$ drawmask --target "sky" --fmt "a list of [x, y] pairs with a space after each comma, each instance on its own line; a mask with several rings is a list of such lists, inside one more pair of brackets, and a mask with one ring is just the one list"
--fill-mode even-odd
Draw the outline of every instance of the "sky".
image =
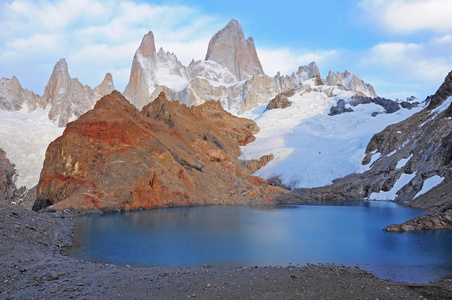
[[404, 99], [412, 95], [423, 99], [437, 90], [452, 67], [452, 0], [291, 0], [287, 1], [253, 0], [186, 0], [159, 1], [125, 0], [0, 0], [0, 77], [17, 77], [22, 87], [42, 95], [56, 62], [63, 57], [68, 63], [70, 76], [93, 88], [101, 83], [107, 71], [112, 73], [116, 89], [122, 92], [128, 82], [133, 57], [144, 35], [150, 31], [154, 32], [156, 47], [174, 53], [186, 67], [192, 60], [204, 60], [210, 38], [233, 18], [239, 21], [247, 37], [253, 37], [259, 58], [266, 74], [273, 77], [279, 70], [284, 75], [289, 75], [303, 65], [316, 61], [322, 76], [326, 77], [330, 70], [335, 72], [348, 70], [374, 86], [377, 94], [382, 97]]

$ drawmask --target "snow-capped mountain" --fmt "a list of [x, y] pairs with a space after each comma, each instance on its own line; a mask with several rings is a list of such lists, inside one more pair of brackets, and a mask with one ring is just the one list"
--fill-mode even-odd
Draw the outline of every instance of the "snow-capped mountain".
[[344, 73], [338, 72], [333, 72], [329, 71], [329, 73], [326, 79], [326, 85], [338, 86], [344, 89], [349, 91], [353, 91], [362, 92], [365, 96], [372, 97], [377, 97], [377, 96], [372, 85], [366, 83], [355, 75], [350, 72], [346, 70]]
[[[299, 145], [291, 139], [298, 135], [285, 135], [290, 128], [294, 128], [309, 118], [325, 118], [331, 107], [335, 105], [338, 99], [354, 96], [377, 96], [371, 86], [349, 72], [335, 74], [330, 81], [323, 79], [315, 62], [302, 66], [295, 72], [290, 75], [277, 74], [273, 77], [265, 75], [256, 52], [252, 37], [246, 39], [242, 28], [236, 20], [232, 20], [210, 40], [205, 60], [191, 62], [188, 66], [184, 66], [175, 55], [162, 49], [156, 50], [153, 32], [145, 35], [133, 58], [130, 79], [124, 93], [131, 103], [140, 109], [154, 99], [164, 90], [169, 100], [177, 100], [189, 106], [198, 105], [212, 99], [219, 101], [226, 110], [237, 115], [248, 116], [257, 120], [263, 134], [272, 128], [274, 136], [281, 132], [279, 138], [294, 144], [296, 149]], [[4, 91], [6, 86], [18, 86], [14, 79], [2, 79], [0, 104], [2, 108], [9, 107], [22, 110], [13, 113], [3, 111], [0, 145], [7, 153], [7, 157], [15, 164], [18, 172], [17, 186], [26, 185], [30, 187], [37, 183], [46, 145], [62, 132], [62, 127], [69, 121], [77, 119], [81, 114], [90, 109], [101, 96], [110, 93], [114, 88], [111, 74], [107, 74], [103, 83], [94, 89], [84, 86], [76, 79], [69, 76], [67, 62], [62, 58], [56, 65], [43, 96], [33, 96], [31, 92], [25, 91], [14, 93]], [[289, 100], [295, 104], [285, 110], [289, 115], [282, 113], [278, 110], [262, 113], [270, 100], [280, 94], [294, 89], [295, 93]], [[398, 118], [382, 115], [375, 118], [366, 116], [356, 122], [362, 124], [380, 119], [382, 125], [401, 120], [405, 115], [400, 112]], [[328, 177], [310, 175], [309, 184], [303, 186], [317, 186], [329, 181], [335, 176], [343, 176], [334, 172]], [[262, 151], [274, 153], [277, 158], [273, 164], [283, 161], [284, 154], [289, 150], [278, 150], [264, 147]], [[259, 148], [259, 138], [255, 145], [244, 149], [244, 157], [254, 157], [252, 148]], [[330, 136], [329, 131], [317, 131], [316, 136]], [[355, 167], [343, 167], [343, 172], [352, 172]], [[353, 108], [357, 117], [364, 109]], [[384, 110], [375, 104], [371, 111]], [[4, 95], [15, 95], [15, 101]], [[268, 178], [270, 173], [260, 173]], [[353, 151], [359, 152], [361, 145]], [[271, 166], [260, 172], [267, 172]], [[21, 150], [17, 150], [18, 145], [22, 145]], [[291, 121], [292, 126], [284, 123]], [[280, 128], [278, 124], [285, 124]]]
[[158, 86], [164, 86], [175, 92], [182, 90], [187, 84], [188, 80], [186, 68], [178, 61], [176, 55], [166, 52], [161, 48], [157, 53], [155, 45], [153, 32], [150, 32], [144, 36], [140, 45], [134, 56], [131, 71], [130, 80], [123, 93], [136, 107], [140, 109], [145, 105], [149, 103], [150, 99], [154, 99], [158, 96], [154, 92]]
[[[141, 108], [156, 98], [161, 91], [165, 92], [170, 100], [177, 100], [186, 105], [199, 105], [210, 99], [214, 99], [220, 101], [223, 107], [231, 113], [238, 114], [265, 104], [271, 99], [282, 92], [300, 87], [307, 80], [318, 77], [317, 84], [324, 84], [325, 80], [321, 76], [316, 63], [312, 62], [306, 66], [300, 66], [298, 71], [289, 76], [282, 76], [278, 73], [274, 78], [265, 75], [257, 54], [252, 37], [246, 39], [243, 30], [238, 21], [233, 19], [210, 40], [205, 61], [192, 61], [188, 67], [183, 66], [174, 55], [160, 49], [157, 54], [154, 37], [152, 31], [145, 35], [133, 59], [130, 80], [123, 94], [137, 107]], [[359, 91], [368, 96], [376, 97], [373, 87], [352, 74], [347, 72], [334, 74], [329, 85], [343, 87], [344, 90]]]

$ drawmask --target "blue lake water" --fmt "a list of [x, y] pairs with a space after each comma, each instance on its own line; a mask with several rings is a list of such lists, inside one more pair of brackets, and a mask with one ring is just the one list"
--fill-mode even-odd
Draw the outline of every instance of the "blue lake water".
[[357, 264], [383, 278], [411, 282], [426, 282], [452, 276], [452, 230], [396, 233], [385, 232], [381, 229], [390, 224], [403, 222], [424, 212], [389, 202], [342, 201], [318, 205], [280, 206], [274, 207], [232, 206], [209, 206], [182, 208], [173, 208], [81, 217], [76, 219], [77, 227], [75, 234], [76, 246], [69, 248], [68, 254], [79, 258], [107, 263], [146, 266], [160, 266], [173, 267], [210, 265], [215, 266], [269, 266], [314, 263], [331, 263], [352, 266]]

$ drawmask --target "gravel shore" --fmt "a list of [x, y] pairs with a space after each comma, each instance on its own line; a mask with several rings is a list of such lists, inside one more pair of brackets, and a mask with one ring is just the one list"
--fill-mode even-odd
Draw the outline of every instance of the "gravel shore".
[[73, 223], [71, 216], [54, 213], [36, 213], [12, 204], [0, 203], [0, 299], [115, 299], [119, 298], [132, 299], [184, 299], [188, 298], [205, 299], [452, 299], [452, 283], [449, 279], [427, 284], [411, 284], [383, 280], [364, 270], [334, 265], [315, 265], [275, 267], [214, 267], [208, 266], [188, 268], [143, 268], [103, 264], [79, 260], [64, 255], [64, 247], [72, 244]]

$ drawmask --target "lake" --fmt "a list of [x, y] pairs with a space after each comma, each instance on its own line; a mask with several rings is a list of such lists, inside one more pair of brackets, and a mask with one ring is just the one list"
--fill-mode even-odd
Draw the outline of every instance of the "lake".
[[206, 264], [214, 266], [282, 266], [312, 263], [329, 263], [353, 266], [359, 264], [362, 269], [368, 270], [383, 278], [411, 282], [428, 282], [452, 275], [452, 230], [394, 233], [381, 231], [386, 225], [402, 222], [424, 213], [420, 210], [404, 207], [392, 202], [372, 201], [339, 201], [313, 205], [279, 206], [274, 207], [246, 206], [208, 206], [160, 209], [113, 214], [83, 216], [76, 219], [75, 246], [67, 249], [68, 254], [82, 259], [121, 265], [153, 266], [166, 267], [200, 266]]

